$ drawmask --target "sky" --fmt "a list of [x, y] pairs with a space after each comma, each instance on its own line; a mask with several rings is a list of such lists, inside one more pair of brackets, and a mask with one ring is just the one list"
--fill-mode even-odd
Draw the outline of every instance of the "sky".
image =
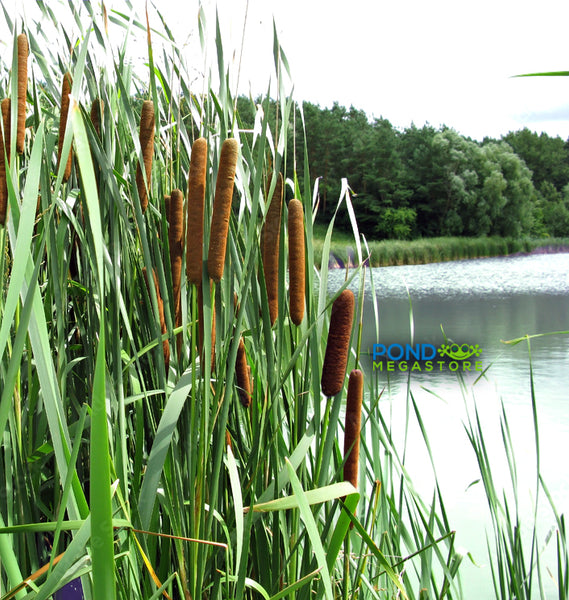
[[[329, 108], [334, 102], [365, 111], [370, 119], [383, 117], [399, 128], [428, 123], [436, 127], [446, 125], [471, 138], [497, 137], [524, 127], [569, 139], [569, 77], [514, 78], [518, 73], [569, 70], [567, 40], [568, 0], [480, 0], [469, 3], [452, 0], [211, 0], [202, 0], [212, 45], [215, 31], [215, 9], [219, 14], [226, 54], [239, 76], [239, 93], [265, 93], [269, 82], [276, 79], [273, 58], [273, 17], [281, 45], [290, 65], [294, 98]], [[190, 56], [198, 41], [197, 24], [198, 0], [160, 0], [159, 9]], [[32, 12], [36, 0], [3, 0], [8, 10]], [[144, 14], [144, 0], [131, 0], [140, 16]], [[123, 0], [105, 0], [108, 9], [124, 6]], [[148, 0], [152, 24], [159, 25], [153, 3]]]

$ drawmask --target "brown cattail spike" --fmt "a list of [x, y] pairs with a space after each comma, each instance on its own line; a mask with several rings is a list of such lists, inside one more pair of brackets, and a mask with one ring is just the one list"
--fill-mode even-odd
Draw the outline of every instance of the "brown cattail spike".
[[302, 204], [298, 199], [293, 199], [289, 202], [288, 211], [289, 260], [289, 285], [290, 317], [293, 323], [297, 326], [301, 324], [304, 314], [305, 290], [305, 257], [304, 234], [304, 216]]
[[207, 142], [204, 137], [194, 141], [191, 151], [191, 155], [188, 182], [187, 238], [186, 251], [186, 274], [189, 281], [196, 285], [200, 285], [202, 278], [203, 234], [203, 222], [207, 167]]
[[22, 153], [24, 149], [26, 115], [27, 83], [28, 58], [29, 50], [27, 35], [23, 33], [18, 36], [17, 41], [18, 83], [18, 102], [17, 127], [16, 150], [18, 154]]
[[[160, 326], [162, 337], [167, 332], [167, 328], [165, 319], [163, 302], [160, 294], [158, 278], [154, 270], [153, 271], [153, 278], [157, 300]], [[166, 371], [168, 372], [170, 356], [170, 348], [168, 339], [164, 339], [163, 344], [163, 353]], [[143, 268], [143, 274], [148, 290], [150, 291], [149, 283], [146, 268]]]
[[329, 397], [338, 394], [342, 389], [347, 365], [355, 302], [354, 294], [346, 288], [338, 297], [333, 304], [331, 314], [329, 331], [324, 361], [322, 370], [321, 387], [323, 393]]
[[[72, 85], [72, 79], [70, 73], [66, 72], [64, 76], [62, 85], [61, 104], [59, 128], [58, 147], [58, 171], [62, 160], [62, 155], [64, 140], [68, 117], [70, 101], [70, 96]], [[66, 159], [63, 181], [67, 182], [71, 174], [72, 158], [71, 148]]]
[[104, 104], [102, 100], [97, 97], [92, 103], [90, 114], [91, 121], [96, 132], [98, 137], [101, 137], [101, 125], [103, 114]]
[[251, 403], [251, 391], [249, 370], [247, 362], [246, 352], [243, 338], [241, 338], [239, 344], [236, 362], [236, 381], [241, 404], [247, 409]]
[[6, 160], [9, 160], [10, 132], [10, 98], [2, 100], [1, 107], [2, 111], [3, 131], [0, 128], [0, 225], [5, 225], [7, 212], [8, 200], [7, 178], [6, 165]]
[[274, 324], [278, 316], [278, 283], [280, 229], [283, 193], [283, 182], [282, 173], [278, 174], [274, 192], [272, 196], [262, 233], [262, 257], [269, 307], [271, 325]]
[[153, 101], [148, 100], [143, 102], [141, 113], [139, 137], [146, 179], [146, 185], [140, 163], [137, 164], [136, 179], [136, 183], [141, 205], [142, 212], [145, 212], [148, 205], [148, 190], [150, 189], [154, 144], [155, 120]]
[[4, 98], [1, 103], [2, 120], [4, 128], [4, 139], [8, 161], [10, 161], [11, 137], [11, 98]]
[[351, 371], [349, 377], [345, 418], [344, 441], [344, 481], [349, 481], [356, 489], [358, 486], [358, 474], [361, 419], [361, 414], [363, 395], [363, 374], [360, 370], [356, 369]]
[[219, 282], [223, 274], [232, 198], [238, 151], [238, 145], [237, 140], [231, 138], [225, 140], [222, 146], [215, 191], [208, 254], [208, 273], [213, 281]]
[[180, 326], [182, 322], [181, 303], [181, 276], [183, 252], [183, 230], [184, 226], [183, 211], [183, 193], [178, 189], [172, 191], [170, 198], [169, 217], [169, 243], [172, 283], [172, 287], [176, 327]]

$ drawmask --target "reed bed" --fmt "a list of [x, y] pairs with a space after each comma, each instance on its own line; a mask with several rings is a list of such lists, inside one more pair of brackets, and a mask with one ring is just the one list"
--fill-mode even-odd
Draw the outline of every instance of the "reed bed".
[[[342, 411], [346, 401], [346, 374], [360, 368], [362, 299], [345, 290], [352, 281], [363, 281], [363, 268], [352, 268], [342, 289], [327, 290], [331, 227], [323, 245], [321, 266], [315, 262], [311, 178], [297, 179], [288, 134], [294, 101], [279, 77], [279, 136], [269, 138], [267, 98], [252, 106], [260, 125], [254, 136], [240, 130], [218, 22], [208, 23], [202, 10], [192, 26], [204, 41], [215, 30], [218, 73], [207, 72], [205, 82], [219, 80], [219, 88], [194, 89], [194, 76], [168, 27], [150, 10], [148, 20], [130, 16], [133, 7], [126, 0], [124, 9], [107, 11], [91, 3], [37, 3], [43, 13], [39, 24], [10, 20], [14, 49], [23, 27], [30, 42], [27, 132], [23, 152], [6, 165], [9, 208], [0, 232], [0, 423], [4, 441], [0, 458], [0, 599], [47, 600], [66, 583], [76, 579], [87, 599], [263, 599], [461, 597], [457, 554], [440, 493], [429, 503], [417, 496], [384, 412], [379, 384], [369, 377], [362, 404], [358, 486], [344, 480]], [[263, 270], [261, 234], [267, 205], [265, 182], [271, 172], [280, 172], [304, 213], [302, 236], [293, 228], [303, 221], [293, 215], [280, 221], [278, 284], [280, 308], [274, 325]], [[77, 164], [66, 184], [57, 173], [61, 80], [66, 69], [73, 81], [66, 137]], [[1, 62], [0, 91], [18, 107], [17, 49], [9, 65]], [[134, 68], [129, 56], [132, 35], [147, 41], [146, 65]], [[304, 270], [305, 284], [293, 301], [287, 276], [292, 246], [293, 270]], [[274, 38], [275, 74], [288, 71], [282, 50]], [[304, 315], [290, 318], [291, 306], [303, 287]], [[92, 119], [89, 110], [97, 100], [105, 109]], [[188, 199], [185, 219], [180, 217], [182, 196]], [[168, 212], [163, 198], [172, 193]], [[70, 56], [69, 39], [77, 41]]]
[[[409, 241], [390, 240], [376, 241], [368, 241], [369, 254], [366, 258], [366, 264], [375, 267], [422, 264], [457, 260], [505, 256], [515, 254], [526, 254], [534, 252], [569, 252], [569, 238], [534, 238], [514, 239], [497, 237], [457, 238], [428, 238]], [[336, 240], [332, 240], [330, 251], [330, 266], [336, 267], [348, 265], [355, 266], [353, 241], [346, 240], [345, 234], [340, 234]], [[321, 266], [324, 230], [320, 227], [318, 238], [314, 243], [316, 264]]]

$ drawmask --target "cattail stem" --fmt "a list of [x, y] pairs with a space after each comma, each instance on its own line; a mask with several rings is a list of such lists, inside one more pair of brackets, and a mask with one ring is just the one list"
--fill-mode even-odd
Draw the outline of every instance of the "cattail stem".
[[297, 326], [301, 324], [304, 314], [305, 292], [305, 257], [304, 234], [304, 216], [302, 204], [298, 199], [293, 199], [289, 202], [288, 211], [289, 260], [289, 288], [290, 316], [293, 323]]
[[[204, 308], [203, 287], [201, 282], [197, 285], [198, 297], [198, 350], [202, 361], [204, 357], [204, 337], [205, 333], [204, 320]], [[216, 324], [215, 309], [212, 303], [211, 312], [211, 354], [210, 359], [211, 369], [213, 372], [215, 365], [215, 350]], [[210, 299], [212, 287], [210, 281]]]
[[355, 301], [354, 294], [346, 288], [338, 297], [333, 304], [331, 314], [329, 331], [324, 361], [322, 370], [321, 385], [322, 392], [328, 397], [337, 395], [342, 389], [348, 360], [349, 348], [353, 320]]
[[358, 476], [359, 454], [361, 422], [361, 414], [363, 395], [363, 373], [357, 369], [353, 369], [349, 376], [345, 419], [344, 440], [344, 481], [349, 481], [356, 489], [358, 486]]
[[139, 137], [145, 172], [145, 178], [144, 178], [140, 163], [137, 164], [136, 177], [136, 182], [138, 193], [140, 199], [142, 212], [145, 212], [148, 205], [148, 191], [150, 188], [154, 145], [155, 119], [153, 102], [149, 100], [143, 102], [141, 112]]
[[189, 281], [198, 286], [202, 280], [203, 234], [203, 224], [207, 166], [207, 142], [204, 137], [194, 141], [191, 151], [191, 155], [188, 182], [187, 236], [186, 251], [186, 274]]
[[262, 233], [262, 257], [269, 308], [271, 325], [274, 324], [278, 316], [278, 282], [280, 229], [283, 193], [283, 178], [281, 173], [278, 174], [274, 192], [272, 196]]
[[[165, 318], [163, 302], [160, 293], [158, 278], [154, 270], [153, 271], [153, 278], [157, 300], [160, 326], [162, 336], [167, 333], [167, 328]], [[166, 371], [168, 372], [170, 356], [170, 348], [168, 339], [163, 339], [163, 353]], [[143, 273], [147, 288], [150, 292], [149, 282], [146, 267], [143, 268]]]
[[[183, 212], [183, 193], [178, 189], [172, 191], [170, 198], [169, 217], [169, 245], [171, 269], [173, 298], [176, 328], [180, 326], [182, 322], [181, 303], [181, 278], [183, 251], [183, 229], [184, 225]], [[181, 340], [181, 335], [178, 338], [178, 348], [180, 348]]]
[[243, 407], [248, 408], [251, 403], [250, 371], [248, 366], [246, 352], [243, 338], [240, 339], [236, 361], [236, 380], [240, 401]]
[[[70, 101], [70, 96], [72, 85], [72, 79], [70, 73], [66, 72], [63, 78], [61, 100], [60, 120], [59, 125], [58, 150], [58, 171], [62, 160], [62, 155], [64, 140], [68, 117]], [[67, 182], [71, 174], [72, 158], [71, 147], [69, 153], [66, 159], [63, 181]]]
[[27, 88], [27, 78], [29, 47], [26, 33], [18, 34], [17, 43], [18, 83], [18, 101], [17, 124], [16, 150], [18, 154], [22, 153], [24, 149], [25, 132], [26, 112]]
[[238, 152], [238, 142], [233, 138], [224, 140], [221, 150], [213, 207], [208, 254], [208, 272], [211, 279], [216, 282], [220, 281], [223, 274], [230, 215]]

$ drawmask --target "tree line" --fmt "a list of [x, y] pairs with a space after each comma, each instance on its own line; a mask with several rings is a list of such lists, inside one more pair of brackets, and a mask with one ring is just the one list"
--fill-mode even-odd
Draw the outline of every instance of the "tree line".
[[[320, 202], [317, 219], [327, 223], [332, 216], [340, 194], [342, 178], [346, 177], [353, 193], [352, 199], [360, 230], [371, 239], [410, 239], [439, 236], [486, 236], [523, 237], [569, 236], [569, 143], [560, 138], [532, 132], [527, 129], [509, 133], [500, 139], [486, 138], [480, 142], [464, 136], [445, 126], [437, 128], [427, 124], [420, 128], [413, 125], [401, 131], [384, 118], [369, 119], [364, 111], [335, 104], [330, 109], [306, 102], [296, 116], [296, 140], [304, 140], [302, 129], [304, 120], [311, 180], [318, 177]], [[239, 98], [238, 108], [245, 125], [252, 127], [254, 116], [249, 99]], [[304, 146], [296, 143], [296, 166], [299, 177], [303, 176]], [[349, 227], [347, 215], [338, 215], [338, 226]], [[276, 111], [273, 103], [269, 110]], [[287, 169], [292, 171], [291, 160]]]

